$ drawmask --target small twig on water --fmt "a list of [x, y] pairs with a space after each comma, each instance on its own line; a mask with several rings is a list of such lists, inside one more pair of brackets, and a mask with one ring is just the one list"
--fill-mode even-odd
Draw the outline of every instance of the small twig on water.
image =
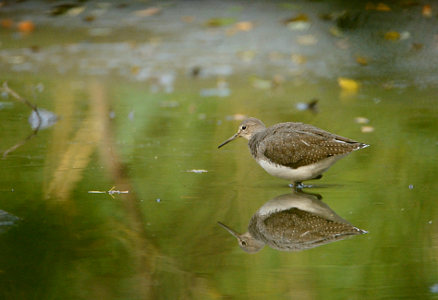
[[88, 191], [88, 193], [94, 193], [92, 194], [103, 193], [107, 193], [112, 197], [114, 198], [114, 194], [127, 194], [130, 192], [128, 191], [123, 191], [115, 190], [115, 186], [114, 186], [108, 191]]
[[16, 100], [26, 105], [32, 109], [35, 113], [37, 117], [38, 120], [38, 124], [31, 134], [29, 135], [23, 140], [3, 152], [3, 158], [4, 160], [7, 156], [7, 155], [23, 145], [37, 134], [42, 123], [42, 119], [39, 113], [37, 106], [32, 103], [26, 99], [22, 97], [8, 86], [7, 82], [4, 82], [1, 88], [0, 89], [10, 95]]

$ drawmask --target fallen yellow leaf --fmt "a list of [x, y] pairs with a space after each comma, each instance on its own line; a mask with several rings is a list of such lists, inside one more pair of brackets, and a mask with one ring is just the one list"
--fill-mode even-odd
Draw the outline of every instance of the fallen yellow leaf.
[[348, 91], [351, 92], [357, 92], [360, 86], [360, 83], [352, 79], [341, 77], [338, 78], [338, 83], [342, 90]]
[[364, 66], [368, 65], [368, 61], [367, 58], [366, 58], [362, 56], [356, 56], [356, 62], [361, 65]]
[[391, 8], [387, 5], [384, 3], [378, 3], [376, 7], [376, 10], [379, 11], [391, 11]]
[[432, 9], [430, 5], [427, 4], [423, 6], [422, 11], [422, 15], [425, 17], [431, 17], [432, 15]]
[[234, 29], [235, 28], [240, 31], [249, 31], [253, 29], [253, 23], [251, 22], [246, 21], [242, 22], [239, 22], [234, 25]]
[[34, 31], [35, 27], [34, 23], [31, 21], [23, 21], [19, 23], [18, 24], [17, 26], [19, 31], [23, 33], [30, 33]]
[[400, 39], [400, 37], [401, 37], [399, 32], [394, 31], [390, 31], [386, 33], [385, 32], [384, 38], [387, 40], [396, 41]]

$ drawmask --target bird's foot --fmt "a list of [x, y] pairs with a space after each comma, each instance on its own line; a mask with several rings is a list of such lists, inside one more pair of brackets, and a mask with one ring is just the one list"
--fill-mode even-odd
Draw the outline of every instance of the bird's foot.
[[290, 187], [296, 190], [300, 190], [304, 188], [310, 188], [313, 186], [311, 185], [306, 185], [301, 182], [297, 182], [289, 184], [289, 188]]

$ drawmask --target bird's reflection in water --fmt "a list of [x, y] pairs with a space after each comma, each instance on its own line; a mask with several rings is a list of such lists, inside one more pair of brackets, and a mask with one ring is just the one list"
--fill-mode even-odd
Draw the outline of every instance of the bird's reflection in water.
[[217, 222], [237, 239], [240, 247], [245, 251], [251, 253], [257, 252], [267, 245], [274, 249], [285, 251], [299, 251], [316, 247], [353, 236], [368, 233], [354, 226], [339, 216], [324, 203], [320, 199], [320, 195], [305, 193], [301, 191], [295, 191], [291, 193], [278, 196], [265, 203], [252, 217], [249, 223], [247, 232], [243, 234], [239, 234], [221, 222]]

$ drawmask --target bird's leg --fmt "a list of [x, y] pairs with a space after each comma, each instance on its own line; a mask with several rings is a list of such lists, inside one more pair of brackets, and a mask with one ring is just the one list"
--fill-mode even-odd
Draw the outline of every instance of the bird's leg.
[[302, 182], [295, 182], [290, 184], [289, 183], [289, 187], [290, 187], [296, 190], [301, 190], [303, 188], [308, 186], [302, 184]]

